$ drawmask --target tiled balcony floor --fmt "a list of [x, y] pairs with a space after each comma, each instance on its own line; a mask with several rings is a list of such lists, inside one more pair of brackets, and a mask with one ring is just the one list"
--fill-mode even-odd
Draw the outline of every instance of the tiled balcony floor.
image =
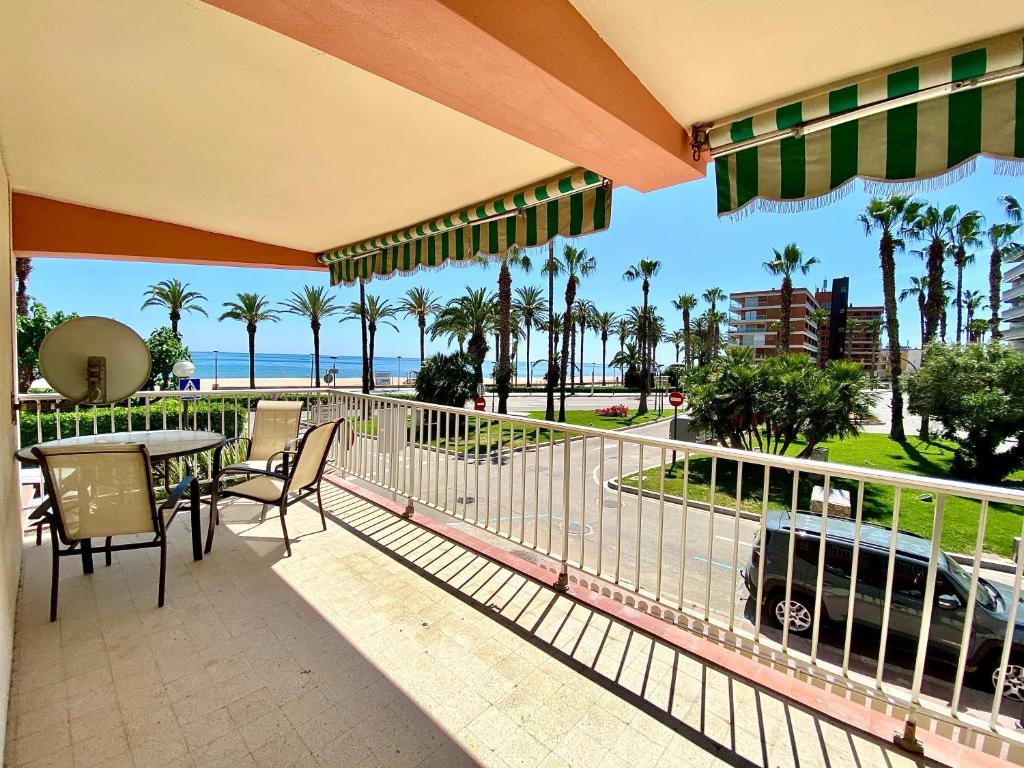
[[418, 527], [325, 484], [328, 530], [322, 533], [315, 510], [300, 504], [288, 514], [295, 556], [284, 558], [276, 512], [259, 526], [257, 505], [226, 506], [212, 555], [199, 564], [191, 560], [186, 516], [174, 522], [166, 608], [156, 609], [156, 550], [117, 554], [113, 566], [84, 577], [76, 559], [64, 558], [59, 622], [47, 622], [50, 549], [27, 537], [15, 642], [15, 663], [5, 764], [16, 766], [439, 766], [483, 765], [506, 766], [897, 766], [911, 763], [898, 752], [758, 691]]

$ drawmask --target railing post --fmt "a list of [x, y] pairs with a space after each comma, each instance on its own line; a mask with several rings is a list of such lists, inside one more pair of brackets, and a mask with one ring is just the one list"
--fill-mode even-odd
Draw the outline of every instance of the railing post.
[[570, 492], [570, 479], [569, 475], [571, 444], [567, 428], [563, 433], [563, 469], [562, 510], [562, 543], [560, 557], [560, 570], [554, 588], [558, 591], [568, 591], [568, 585], [569, 520]]
[[912, 754], [924, 754], [923, 744], [916, 736], [916, 705], [910, 705], [903, 732], [897, 731], [893, 733], [893, 743], [898, 747]]

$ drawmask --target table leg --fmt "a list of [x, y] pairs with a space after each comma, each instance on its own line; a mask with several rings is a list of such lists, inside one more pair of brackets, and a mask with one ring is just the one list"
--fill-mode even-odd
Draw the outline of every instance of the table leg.
[[190, 484], [190, 514], [192, 537], [193, 559], [199, 561], [203, 559], [202, 537], [201, 533], [200, 514], [200, 490], [198, 480], [194, 478]]
[[83, 539], [81, 543], [81, 554], [83, 566], [83, 572], [86, 574], [92, 574], [94, 571], [92, 555], [91, 539]]

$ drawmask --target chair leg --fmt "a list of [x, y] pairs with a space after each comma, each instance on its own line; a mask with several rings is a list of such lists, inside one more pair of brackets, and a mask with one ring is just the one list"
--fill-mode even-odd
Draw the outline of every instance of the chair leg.
[[218, 486], [215, 484], [211, 490], [210, 507], [210, 515], [208, 529], [207, 539], [205, 547], [205, 553], [210, 553], [214, 536], [215, 526], [219, 524], [218, 499]]
[[166, 534], [165, 530], [160, 539], [160, 555], [159, 578], [158, 607], [163, 607], [165, 600], [166, 561], [167, 553]]
[[286, 551], [288, 558], [292, 555], [289, 537], [286, 524], [286, 517], [287, 501], [283, 499], [280, 505], [280, 518]]
[[112, 537], [108, 536], [105, 543], [106, 548], [105, 557], [105, 563], [106, 567], [110, 567], [112, 564], [112, 553], [110, 549], [112, 542]]
[[55, 623], [57, 614], [57, 606], [59, 582], [59, 543], [55, 527], [51, 522], [50, 527], [50, 531], [52, 547], [52, 577], [50, 601], [50, 621]]
[[326, 521], [321, 494], [321, 489], [318, 483], [316, 493], [317, 497], [318, 507], [322, 522], [322, 530], [326, 531], [327, 529]]
[[263, 504], [262, 506], [260, 518], [260, 524], [264, 523], [266, 519], [266, 516], [268, 508], [268, 504]]
[[36, 546], [41, 546], [42, 542], [43, 528], [45, 521], [41, 520], [36, 524]]

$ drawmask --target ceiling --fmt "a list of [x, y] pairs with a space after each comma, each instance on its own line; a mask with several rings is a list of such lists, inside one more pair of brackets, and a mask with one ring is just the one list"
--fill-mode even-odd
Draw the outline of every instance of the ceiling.
[[973, 7], [956, 0], [715, 0], [571, 0], [572, 4], [682, 126], [721, 119], [901, 61], [1024, 28], [1024, 3], [1019, 0], [988, 0]]
[[13, 190], [308, 251], [322, 250], [412, 224], [572, 168], [569, 162], [356, 67], [234, 15], [195, 0], [0, 0], [0, 14], [8, 31], [0, 48], [0, 141]]

